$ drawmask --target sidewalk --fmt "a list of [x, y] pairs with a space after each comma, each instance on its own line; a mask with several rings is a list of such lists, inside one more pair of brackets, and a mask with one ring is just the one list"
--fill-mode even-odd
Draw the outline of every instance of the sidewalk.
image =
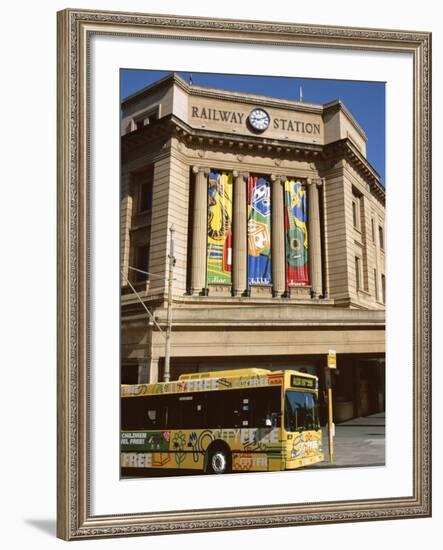
[[311, 467], [316, 468], [344, 467], [349, 466], [377, 466], [385, 464], [385, 413], [378, 413], [365, 417], [355, 418], [351, 420], [341, 423], [335, 426], [334, 448], [334, 464], [329, 463], [328, 431], [326, 426], [322, 428], [323, 436], [323, 450], [326, 460]]

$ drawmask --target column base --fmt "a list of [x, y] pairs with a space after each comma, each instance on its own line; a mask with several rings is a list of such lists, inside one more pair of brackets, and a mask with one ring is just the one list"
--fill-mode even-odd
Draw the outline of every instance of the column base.
[[244, 290], [238, 289], [234, 290], [233, 288], [231, 292], [232, 297], [245, 297], [250, 295], [250, 292], [248, 295], [248, 289], [242, 289]]
[[324, 299], [325, 297], [322, 293], [311, 289], [311, 293], [310, 291], [311, 297], [313, 299]]
[[281, 297], [285, 298], [289, 297], [288, 292], [285, 290], [278, 290], [273, 288], [272, 291], [272, 297]]
[[192, 288], [188, 288], [186, 294], [190, 296], [208, 296], [209, 294], [209, 289], [207, 288], [198, 288], [196, 289]]

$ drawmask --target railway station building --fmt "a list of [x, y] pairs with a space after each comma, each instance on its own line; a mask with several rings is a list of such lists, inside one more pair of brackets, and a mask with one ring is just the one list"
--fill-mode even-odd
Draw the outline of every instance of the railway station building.
[[367, 135], [340, 99], [324, 105], [190, 85], [173, 73], [126, 98], [121, 104], [121, 383], [156, 382], [164, 377], [165, 338], [140, 303], [141, 299], [159, 326], [166, 328], [171, 226], [174, 230], [173, 325], [171, 343], [171, 381], [184, 373], [256, 367], [278, 370], [292, 368], [320, 376], [320, 404], [324, 403], [323, 395], [326, 358], [330, 349], [337, 352], [337, 365], [332, 377], [336, 421], [383, 411], [385, 394], [385, 191], [379, 176], [366, 158]]

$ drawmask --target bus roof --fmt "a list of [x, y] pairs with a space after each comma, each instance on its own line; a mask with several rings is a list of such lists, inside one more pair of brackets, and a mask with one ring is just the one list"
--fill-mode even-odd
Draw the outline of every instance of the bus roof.
[[272, 371], [267, 369], [253, 368], [245, 369], [226, 370], [200, 373], [193, 373], [181, 375], [177, 381], [150, 383], [152, 384], [143, 384], [121, 385], [121, 396], [126, 397], [170, 393], [178, 393], [196, 391], [222, 390], [251, 387], [275, 385], [284, 383], [285, 377], [293, 375], [318, 380], [317, 376], [294, 370], [290, 370]]
[[179, 376], [178, 380], [187, 380], [198, 379], [226, 377], [232, 377], [249, 376], [270, 374], [272, 372], [268, 369], [256, 368], [246, 368], [242, 369], [225, 370], [206, 372], [197, 373], [183, 374]]

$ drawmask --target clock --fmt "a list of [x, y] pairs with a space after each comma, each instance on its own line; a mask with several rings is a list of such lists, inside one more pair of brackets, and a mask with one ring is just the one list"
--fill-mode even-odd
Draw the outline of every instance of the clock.
[[265, 130], [269, 127], [270, 121], [270, 117], [266, 111], [260, 108], [254, 108], [250, 113], [248, 119], [249, 123], [254, 130], [261, 132]]

